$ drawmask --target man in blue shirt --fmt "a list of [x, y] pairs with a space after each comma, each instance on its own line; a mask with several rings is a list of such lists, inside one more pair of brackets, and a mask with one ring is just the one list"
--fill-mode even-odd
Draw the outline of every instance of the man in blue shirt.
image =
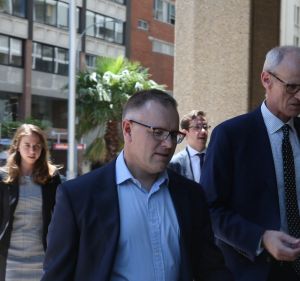
[[186, 134], [185, 139], [187, 146], [182, 150], [173, 156], [169, 164], [169, 168], [170, 168], [182, 175], [186, 177], [199, 183], [202, 171], [201, 173], [205, 157], [209, 126], [207, 122], [206, 115], [203, 111], [197, 110], [193, 110], [182, 117], [180, 124], [182, 131]]
[[48, 247], [45, 260], [43, 281], [64, 281], [69, 280], [84, 281], [177, 281], [232, 281], [231, 273], [226, 269], [221, 253], [215, 245], [208, 212], [203, 193], [197, 184], [171, 171], [167, 171], [166, 167], [174, 152], [176, 145], [182, 141], [184, 134], [178, 131], [179, 120], [176, 101], [168, 94], [159, 90], [148, 90], [137, 93], [130, 98], [124, 108], [122, 119], [122, 128], [124, 140], [124, 149], [114, 161], [90, 173], [64, 183], [58, 189], [56, 205], [48, 235]]

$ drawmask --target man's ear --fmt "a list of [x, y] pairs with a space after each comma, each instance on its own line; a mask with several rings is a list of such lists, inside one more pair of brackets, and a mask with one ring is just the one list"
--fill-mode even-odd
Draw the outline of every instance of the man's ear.
[[269, 73], [265, 71], [264, 70], [261, 74], [261, 80], [262, 84], [265, 89], [270, 89], [270, 88], [272, 84], [271, 78]]
[[128, 120], [126, 119], [122, 121], [122, 128], [124, 140], [128, 139], [129, 137], [131, 140], [131, 122]]
[[181, 129], [182, 132], [186, 134], [188, 133], [188, 130], [184, 129]]

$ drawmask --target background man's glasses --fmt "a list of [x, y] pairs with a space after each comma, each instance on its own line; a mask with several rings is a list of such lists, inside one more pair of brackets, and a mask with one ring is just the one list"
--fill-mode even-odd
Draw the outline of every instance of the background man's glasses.
[[196, 131], [202, 131], [202, 129], [206, 130], [206, 131], [212, 126], [210, 126], [206, 124], [201, 124], [203, 125], [189, 126], [189, 130], [191, 128]]
[[271, 72], [267, 72], [276, 79], [283, 85], [285, 86], [286, 91], [288, 94], [292, 94], [294, 95], [298, 92], [300, 91], [300, 84], [291, 84], [284, 81], [278, 77], [273, 73]]
[[130, 122], [135, 123], [139, 125], [143, 126], [150, 129], [155, 140], [161, 141], [168, 140], [166, 139], [170, 136], [173, 143], [177, 143], [178, 144], [182, 142], [185, 136], [185, 134], [179, 131], [169, 131], [165, 129], [153, 127], [139, 122], [134, 120], [129, 120]]

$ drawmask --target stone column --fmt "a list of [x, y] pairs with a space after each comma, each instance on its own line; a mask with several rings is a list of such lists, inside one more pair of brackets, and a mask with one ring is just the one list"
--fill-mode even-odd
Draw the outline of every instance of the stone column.
[[264, 98], [263, 88], [261, 87], [259, 77], [265, 54], [267, 50], [277, 45], [279, 41], [279, 22], [280, 0], [176, 0], [175, 51], [174, 95], [179, 104], [179, 111], [181, 116], [191, 110], [196, 109], [204, 110], [207, 114], [209, 122], [213, 127], [226, 119], [246, 112], [259, 104]]

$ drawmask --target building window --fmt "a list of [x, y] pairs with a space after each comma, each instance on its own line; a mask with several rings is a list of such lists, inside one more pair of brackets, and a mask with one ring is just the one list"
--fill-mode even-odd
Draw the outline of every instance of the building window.
[[15, 16], [24, 17], [26, 16], [26, 10], [27, 0], [0, 0], [0, 12], [4, 12]]
[[107, 41], [120, 44], [124, 44], [124, 24], [122, 21], [109, 17], [95, 13], [91, 11], [87, 11], [86, 14], [86, 26], [85, 31], [87, 35], [103, 39]]
[[19, 66], [21, 67], [23, 63], [23, 41], [20, 39], [15, 38], [3, 35], [0, 35], [0, 64], [2, 64], [14, 66]]
[[68, 27], [68, 4], [62, 2], [58, 2], [57, 17], [57, 26], [60, 28], [67, 29]]
[[63, 75], [67, 75], [68, 73], [68, 64], [69, 60], [68, 55], [68, 51], [67, 49], [59, 48], [56, 47], [54, 50], [55, 51], [54, 64], [54, 73], [60, 74]]
[[161, 21], [175, 25], [175, 3], [167, 0], [154, 0], [154, 18]]
[[96, 17], [96, 37], [103, 39], [105, 38], [105, 17], [101, 15], [97, 14]]
[[300, 7], [296, 5], [294, 7], [294, 22], [295, 26], [300, 26]]
[[124, 5], [126, 1], [124, 0], [109, 0], [109, 1], [117, 3], [122, 4]]
[[[67, 3], [61, 1], [53, 0], [34, 0], [34, 4], [33, 17], [34, 21], [45, 24], [51, 25], [60, 28], [64, 29], [68, 29], [68, 19], [69, 7]], [[77, 6], [76, 11], [76, 27], [79, 31], [80, 17], [80, 10]]]
[[164, 55], [174, 56], [174, 45], [170, 43], [166, 42], [165, 42], [158, 40], [153, 39], [152, 44], [152, 51], [157, 53], [166, 54]]
[[68, 51], [67, 49], [51, 46], [35, 42], [33, 44], [32, 65], [32, 69], [39, 71], [47, 72], [57, 74], [64, 75], [68, 75], [68, 65], [69, 61], [68, 56]]
[[147, 21], [143, 20], [138, 20], [138, 29], [146, 30], [146, 32], [149, 28], [149, 25]]
[[96, 64], [97, 56], [88, 54], [86, 54], [85, 59], [86, 61], [86, 65], [89, 69], [94, 70], [96, 69]]
[[57, 7], [58, 1], [52, 0], [46, 0], [45, 3], [45, 23], [50, 25], [57, 26]]

